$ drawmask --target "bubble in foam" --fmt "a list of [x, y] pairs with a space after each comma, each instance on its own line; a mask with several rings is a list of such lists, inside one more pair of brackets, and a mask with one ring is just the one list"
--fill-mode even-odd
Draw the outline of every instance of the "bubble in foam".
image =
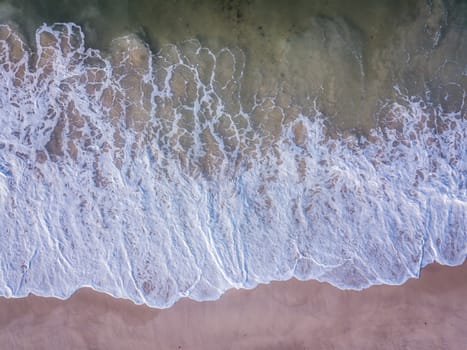
[[32, 54], [21, 38], [10, 26], [0, 26], [0, 119], [0, 219], [4, 226], [4, 239], [0, 242], [1, 266], [0, 294], [11, 296], [35, 294], [67, 297], [83, 285], [153, 306], [166, 307], [185, 295], [198, 300], [214, 299], [231, 287], [250, 288], [260, 283], [291, 278], [325, 280], [341, 288], [359, 289], [380, 283], [398, 284], [419, 273], [421, 267], [433, 261], [459, 265], [466, 257], [467, 195], [466, 119], [463, 111], [465, 91], [459, 109], [446, 111], [419, 97], [409, 97], [399, 90], [397, 99], [388, 101], [381, 110], [381, 124], [366, 137], [340, 133], [330, 138], [325, 119], [316, 106], [307, 112], [282, 93], [274, 97], [256, 98], [250, 109], [240, 105], [245, 56], [236, 49], [209, 50], [195, 41], [166, 46], [156, 55], [138, 38], [131, 35], [115, 39], [106, 57], [100, 51], [85, 48], [82, 30], [76, 25], [67, 23], [40, 27], [36, 34], [36, 54]]

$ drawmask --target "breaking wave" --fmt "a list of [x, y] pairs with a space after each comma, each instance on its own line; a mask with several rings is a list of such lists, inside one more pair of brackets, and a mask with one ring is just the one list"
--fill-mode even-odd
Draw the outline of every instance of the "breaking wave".
[[258, 98], [247, 108], [241, 104], [245, 57], [240, 49], [210, 50], [194, 40], [165, 46], [155, 55], [138, 37], [130, 35], [113, 40], [108, 54], [85, 48], [82, 30], [72, 23], [43, 25], [37, 32], [34, 52], [11, 26], [0, 26], [0, 228], [0, 295], [19, 297], [34, 294], [67, 298], [82, 285], [156, 307], [168, 307], [184, 295], [197, 300], [216, 299], [228, 288], [248, 288], [275, 280], [298, 279], [327, 281], [340, 288], [362, 289], [376, 284], [399, 284], [419, 274], [421, 268], [434, 261], [451, 265], [462, 264], [467, 254], [467, 147], [466, 90], [460, 85], [454, 86], [460, 97], [455, 108], [445, 109], [424, 97], [407, 95], [402, 87], [395, 87], [395, 97], [384, 100], [378, 113], [380, 123], [367, 134], [334, 131], [312, 99], [308, 108], [293, 103], [293, 97], [282, 94]]

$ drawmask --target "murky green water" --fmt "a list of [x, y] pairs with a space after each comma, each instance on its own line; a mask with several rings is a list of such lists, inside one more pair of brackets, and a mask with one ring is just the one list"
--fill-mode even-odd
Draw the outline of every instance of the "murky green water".
[[[63, 1], [41, 0], [3, 1], [0, 6], [0, 19], [4, 22], [12, 21], [18, 24], [31, 43], [35, 31], [42, 22], [76, 22], [84, 28], [87, 46], [107, 50], [115, 37], [134, 32], [156, 52], [168, 43], [180, 44], [188, 39], [198, 39], [201, 44], [213, 49], [228, 47], [242, 49], [245, 66], [242, 90], [242, 106], [253, 108], [256, 99], [288, 95], [283, 104], [294, 103], [309, 109], [316, 102], [319, 109], [341, 128], [357, 127], [366, 130], [372, 126], [385, 99], [393, 96], [394, 86], [400, 86], [410, 94], [423, 95], [428, 91], [435, 101], [442, 100], [442, 92], [450, 83], [466, 85], [466, 70], [467, 47], [465, 40], [467, 5], [462, 1], [380, 1], [370, 0], [346, 1], [281, 1], [253, 0], [203, 1], [123, 0], [116, 1], [104, 0]], [[453, 90], [448, 103], [458, 103], [459, 99], [455, 87], [447, 88]]]

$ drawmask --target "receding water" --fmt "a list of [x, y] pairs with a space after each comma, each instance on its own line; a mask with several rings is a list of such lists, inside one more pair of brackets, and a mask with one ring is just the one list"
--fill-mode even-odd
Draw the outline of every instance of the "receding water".
[[326, 280], [341, 288], [364, 288], [374, 284], [398, 284], [419, 273], [421, 267], [433, 261], [448, 264], [462, 264], [467, 253], [467, 107], [467, 5], [459, 1], [296, 1], [293, 6], [285, 1], [6, 1], [0, 2], [0, 118], [0, 234], [0, 295], [23, 296], [29, 293], [66, 297], [84, 285], [157, 307], [167, 307], [184, 295], [199, 300], [216, 298], [228, 288], [250, 288], [260, 283], [291, 278]]

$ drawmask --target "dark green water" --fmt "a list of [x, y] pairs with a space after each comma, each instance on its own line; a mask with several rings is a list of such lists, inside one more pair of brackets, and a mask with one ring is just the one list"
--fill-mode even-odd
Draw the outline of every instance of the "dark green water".
[[[467, 14], [466, 1], [381, 1], [369, 0], [347, 1], [332, 0], [314, 1], [301, 0], [297, 1], [237, 0], [220, 1], [206, 0], [199, 1], [125, 0], [93, 0], [73, 1], [31, 0], [9, 1], [5, 0], [0, 3], [0, 21], [17, 23], [27, 39], [33, 44], [35, 30], [43, 23], [74, 22], [83, 27], [87, 46], [107, 50], [114, 37], [135, 33], [156, 52], [167, 43], [180, 43], [191, 38], [210, 48], [237, 47], [244, 53], [246, 63], [243, 86], [243, 105], [253, 107], [253, 96], [264, 97], [275, 96], [282, 91], [303, 106], [310, 105], [309, 101], [317, 98], [318, 107], [342, 128], [358, 127], [365, 130], [374, 125], [375, 117], [384, 99], [392, 97], [396, 84], [412, 95], [425, 95], [429, 89], [430, 98], [442, 103], [442, 92], [451, 83], [466, 85], [467, 46], [465, 42]], [[451, 98], [459, 99], [454, 90]]]

